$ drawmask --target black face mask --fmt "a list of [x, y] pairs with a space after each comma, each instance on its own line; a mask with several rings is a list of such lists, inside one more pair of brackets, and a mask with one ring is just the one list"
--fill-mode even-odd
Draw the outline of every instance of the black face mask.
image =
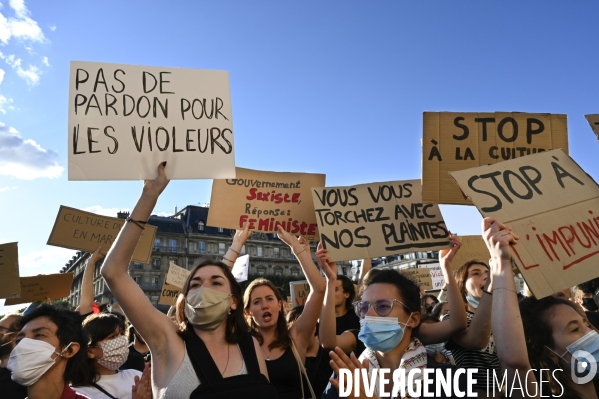
[[584, 298], [582, 299], [583, 305], [583, 307], [589, 311], [595, 311], [599, 309], [599, 308], [593, 298]]

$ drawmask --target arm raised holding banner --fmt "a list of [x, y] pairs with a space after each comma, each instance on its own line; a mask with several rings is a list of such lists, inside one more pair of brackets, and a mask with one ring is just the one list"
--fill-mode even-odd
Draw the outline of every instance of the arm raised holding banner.
[[321, 346], [326, 349], [341, 348], [344, 353], [350, 353], [356, 349], [357, 342], [354, 334], [348, 331], [344, 331], [341, 335], [336, 335], [335, 293], [335, 289], [337, 278], [337, 267], [335, 262], [329, 262], [326, 248], [324, 250], [319, 242], [317, 254], [318, 262], [324, 272], [326, 279], [326, 288], [324, 302], [321, 313], [318, 333]]
[[251, 235], [251, 231], [249, 229], [249, 223], [245, 222], [242, 229], [237, 229], [235, 234], [231, 245], [222, 260], [231, 270], [234, 265], [236, 260], [241, 254], [243, 247]]
[[462, 298], [453, 273], [451, 262], [461, 247], [462, 244], [456, 236], [450, 235], [450, 249], [443, 249], [439, 251], [439, 261], [445, 282], [450, 310], [450, 320], [446, 322], [427, 324], [420, 325], [420, 332], [419, 337], [424, 344], [432, 344], [446, 341], [467, 328], [467, 320]]
[[278, 237], [289, 246], [299, 262], [310, 287], [310, 292], [305, 303], [303, 312], [293, 324], [289, 331], [292, 338], [298, 347], [302, 359], [305, 359], [305, 349], [313, 336], [315, 327], [321, 312], [322, 305], [325, 292], [325, 283], [312, 259], [309, 241], [305, 237], [301, 236], [297, 238], [279, 226], [278, 229]]
[[128, 275], [128, 267], [132, 256], [143, 230], [143, 226], [150, 216], [157, 202], [158, 198], [169, 182], [165, 173], [166, 161], [159, 165], [157, 178], [152, 181], [145, 181], [141, 196], [127, 220], [132, 222], [125, 223], [107, 256], [101, 270], [102, 275], [114, 296], [129, 319], [148, 344], [152, 353], [152, 370], [155, 384], [160, 387], [165, 387], [172, 378], [183, 360], [185, 352], [185, 345], [177, 334], [178, 326], [153, 306], [137, 283]]
[[100, 254], [101, 246], [98, 246], [96, 250], [89, 257], [86, 262], [85, 268], [82, 280], [81, 291], [81, 298], [79, 308], [80, 315], [85, 315], [91, 313], [93, 310], [94, 297], [93, 278], [96, 263], [104, 257], [104, 255]]

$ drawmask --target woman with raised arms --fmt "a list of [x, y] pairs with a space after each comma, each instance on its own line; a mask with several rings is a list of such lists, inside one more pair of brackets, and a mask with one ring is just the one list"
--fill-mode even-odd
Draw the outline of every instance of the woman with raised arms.
[[[144, 337], [152, 355], [152, 384], [155, 398], [176, 399], [200, 397], [207, 394], [220, 394], [212, 397], [233, 397], [238, 396], [268, 398], [276, 396], [272, 385], [267, 383], [268, 374], [259, 344], [249, 335], [243, 314], [241, 286], [235, 280], [227, 264], [217, 261], [203, 261], [193, 267], [177, 301], [177, 325], [155, 308], [128, 273], [128, 266], [143, 229], [160, 195], [169, 182], [165, 172], [166, 161], [159, 165], [157, 179], [145, 181], [141, 196], [107, 256], [101, 271], [111, 291], [136, 330]], [[230, 248], [241, 251], [241, 236], [248, 234], [247, 227], [242, 231], [238, 231]]]

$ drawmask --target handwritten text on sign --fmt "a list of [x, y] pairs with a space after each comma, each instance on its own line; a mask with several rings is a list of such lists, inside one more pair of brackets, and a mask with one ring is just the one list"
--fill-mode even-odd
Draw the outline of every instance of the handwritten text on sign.
[[18, 245], [15, 241], [14, 243], [0, 244], [0, 298], [5, 298], [20, 293], [19, 265], [18, 262]]
[[73, 282], [74, 273], [61, 273], [57, 274], [42, 275], [27, 277], [21, 277], [20, 280], [21, 291], [19, 297], [14, 297], [8, 298], [5, 302], [6, 306], [23, 303], [39, 301], [43, 301], [47, 298], [54, 299], [60, 299], [68, 296]]
[[[126, 222], [125, 219], [103, 216], [69, 207], [61, 206], [55, 223], [47, 243], [49, 245], [92, 252], [101, 244], [101, 254], [106, 254], [123, 226]], [[146, 224], [133, 255], [132, 260], [140, 263], [149, 264], [157, 227]]]
[[422, 197], [424, 203], [471, 204], [464, 196], [447, 172], [466, 169], [478, 166], [496, 163], [527, 155], [559, 148], [568, 151], [567, 128], [567, 115], [557, 114], [501, 113], [503, 112], [485, 113], [425, 112], [423, 127], [423, 152]]
[[307, 280], [300, 281], [290, 282], [290, 288], [292, 307], [300, 306], [301, 305], [305, 305], [308, 296], [310, 292], [310, 286], [307, 282]]
[[435, 250], [447, 247], [449, 234], [437, 205], [421, 203], [420, 188], [420, 180], [409, 180], [344, 187], [313, 188], [313, 198], [322, 243], [332, 261], [336, 261], [366, 258], [425, 250]]
[[599, 186], [570, 157], [560, 150], [554, 150], [497, 164], [451, 173], [465, 194], [469, 196], [484, 216], [491, 216], [512, 226], [521, 239], [518, 245], [512, 247], [514, 257], [522, 274], [533, 293], [540, 298], [599, 276], [597, 265], [599, 258]]
[[214, 180], [212, 188], [210, 212], [208, 218], [208, 225], [223, 228], [240, 229], [247, 221], [250, 229], [260, 232], [276, 232], [279, 225], [292, 234], [305, 236], [310, 240], [317, 240], [318, 234], [311, 193], [311, 187], [318, 187], [325, 184], [325, 175], [321, 174], [267, 172], [236, 168], [237, 179]]
[[124, 180], [155, 179], [157, 165], [163, 161], [168, 161], [168, 177], [172, 179], [215, 178], [235, 177], [232, 114], [228, 73], [224, 71], [155, 67], [85, 62], [71, 62], [69, 97], [69, 127], [68, 140], [69, 180]]

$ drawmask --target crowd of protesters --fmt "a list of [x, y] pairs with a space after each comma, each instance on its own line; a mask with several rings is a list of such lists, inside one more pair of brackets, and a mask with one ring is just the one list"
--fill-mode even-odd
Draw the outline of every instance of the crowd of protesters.
[[[283, 296], [274, 284], [263, 277], [252, 281], [244, 291], [230, 271], [250, 234], [248, 225], [237, 231], [223, 259], [203, 259], [193, 266], [174, 308], [175, 320], [157, 310], [128, 273], [129, 263], [147, 221], [168, 180], [162, 163], [155, 181], [146, 181], [140, 198], [103, 263], [101, 273], [123, 313], [97, 310], [93, 305], [93, 269], [101, 257], [99, 248], [89, 257], [82, 282], [80, 307], [74, 312], [45, 303], [26, 314], [9, 313], [0, 322], [0, 398], [20, 399], [97, 398], [141, 399], [226, 398], [339, 398], [340, 369], [365, 369], [371, 377], [378, 369], [432, 370], [452, 371], [477, 368], [473, 390], [481, 397], [527, 397], [552, 396], [589, 399], [598, 397], [599, 379], [595, 379], [599, 349], [597, 290], [599, 283], [596, 279], [539, 300], [518, 286], [508, 247], [521, 239], [509, 227], [490, 217], [482, 221], [482, 233], [491, 259], [473, 259], [462, 265], [451, 264], [462, 243], [452, 235], [449, 248], [438, 253], [445, 284], [438, 297], [423, 293], [413, 281], [396, 270], [370, 267], [370, 260], [363, 260], [357, 291], [351, 279], [337, 273], [337, 268], [320, 245], [314, 255], [305, 237], [295, 237], [279, 227], [278, 237], [287, 244], [298, 260], [311, 290], [304, 305], [285, 312]], [[523, 381], [524, 389], [512, 391], [490, 376], [504, 372], [508, 381]], [[374, 386], [373, 397], [383, 397], [383, 392], [397, 392], [396, 381]], [[585, 350], [595, 362], [578, 358], [575, 352]], [[419, 381], [434, 393], [438, 381]], [[591, 377], [580, 382], [571, 368]], [[466, 379], [453, 381], [464, 392]], [[358, 397], [368, 397], [362, 388]], [[416, 384], [405, 379], [400, 384]]]

